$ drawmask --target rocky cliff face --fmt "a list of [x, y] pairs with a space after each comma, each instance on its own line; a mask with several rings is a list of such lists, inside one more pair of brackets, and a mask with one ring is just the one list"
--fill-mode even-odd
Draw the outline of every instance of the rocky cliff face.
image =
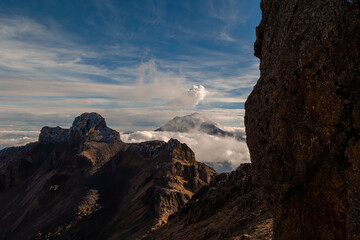
[[260, 58], [261, 77], [247, 101], [245, 121], [248, 144], [253, 165], [256, 182], [262, 185], [265, 200], [274, 217], [274, 239], [360, 239], [360, 79], [360, 22], [359, 1], [331, 0], [284, 1], [276, 0], [261, 0], [262, 20], [257, 30], [257, 40], [255, 44], [255, 55]]
[[161, 240], [202, 239], [207, 240], [211, 239], [215, 240], [222, 239], [242, 239], [246, 240], [255, 239], [271, 239], [272, 235], [272, 219], [261, 199], [261, 194], [258, 188], [253, 184], [251, 174], [251, 164], [242, 164], [237, 170], [230, 173], [223, 173], [216, 176], [210, 184], [204, 187], [197, 193], [193, 197], [180, 212], [171, 216], [167, 224], [155, 231], [148, 233], [143, 236], [143, 240]]
[[184, 206], [201, 187], [207, 185], [215, 175], [215, 171], [203, 164], [196, 161], [194, 154], [186, 145], [172, 139], [168, 142], [156, 141], [134, 144], [127, 144], [120, 141], [119, 133], [107, 127], [104, 119], [96, 113], [86, 113], [76, 118], [70, 129], [43, 127], [38, 141], [22, 147], [8, 148], [0, 151], [0, 227], [0, 239], [135, 239], [148, 230], [157, 228], [167, 222], [168, 216]]
[[105, 119], [100, 115], [96, 113], [85, 113], [77, 117], [76, 117], [70, 129], [63, 129], [59, 127], [46, 127], [42, 128], [39, 138], [39, 143], [56, 143], [67, 142], [70, 144], [82, 144], [86, 142], [108, 142], [106, 143], [120, 142], [120, 136], [118, 132], [111, 129], [107, 127]]

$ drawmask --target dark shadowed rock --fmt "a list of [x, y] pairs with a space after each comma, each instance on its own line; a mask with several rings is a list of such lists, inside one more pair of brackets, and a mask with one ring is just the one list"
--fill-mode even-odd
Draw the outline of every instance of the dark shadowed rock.
[[75, 118], [75, 119], [70, 130], [70, 134], [73, 141], [78, 141], [85, 142], [89, 141], [102, 142], [108, 142], [108, 143], [121, 141], [120, 136], [118, 132], [107, 127], [105, 120], [102, 116], [96, 113], [85, 113]]
[[108, 143], [121, 142], [119, 133], [112, 129], [107, 127], [105, 120], [102, 116], [96, 113], [84, 113], [77, 117], [76, 117], [70, 129], [65, 129], [58, 127], [43, 127], [39, 136], [39, 142], [46, 144], [59, 143], [79, 144], [83, 144], [87, 142], [106, 142]]
[[39, 137], [39, 142], [29, 144], [23, 147], [7, 148], [0, 152], [0, 239], [135, 239], [150, 229], [155, 229], [167, 222], [169, 216], [184, 206], [199, 189], [209, 183], [215, 174], [214, 170], [195, 160], [194, 154], [190, 148], [176, 140], [172, 139], [168, 142], [154, 141], [136, 144], [127, 144], [120, 141], [118, 133], [107, 127], [104, 119], [96, 113], [86, 113], [76, 118], [70, 130], [65, 129], [44, 127]]
[[246, 113], [245, 120], [247, 140], [254, 169], [256, 183], [262, 185], [266, 202], [274, 217], [274, 239], [360, 239], [360, 133], [359, 129], [360, 107], [360, 24], [359, 1], [329, 0], [284, 1], [278, 0], [263, 0], [261, 4], [262, 12], [262, 20], [257, 30], [257, 40], [255, 44], [255, 55], [260, 58], [261, 76], [253, 91], [246, 102]]
[[251, 164], [242, 164], [238, 169], [230, 173], [223, 173], [216, 176], [209, 185], [205, 186], [197, 193], [193, 197], [180, 212], [171, 216], [167, 224], [156, 230], [143, 235], [143, 239], [152, 240], [165, 240], [170, 239], [174, 240], [189, 239], [211, 239], [215, 240], [220, 239], [271, 239], [272, 235], [272, 219], [261, 199], [261, 193], [252, 182], [251, 172]]
[[58, 143], [65, 142], [69, 141], [69, 136], [70, 131], [69, 129], [65, 129], [58, 127], [43, 127], [41, 130], [38, 140], [39, 142], [44, 143]]

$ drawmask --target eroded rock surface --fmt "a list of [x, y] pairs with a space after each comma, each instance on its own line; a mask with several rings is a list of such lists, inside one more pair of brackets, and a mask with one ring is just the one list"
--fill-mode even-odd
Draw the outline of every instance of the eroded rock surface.
[[120, 142], [120, 136], [118, 132], [111, 129], [107, 127], [105, 120], [102, 116], [96, 113], [85, 113], [75, 118], [75, 119], [70, 130], [70, 134], [73, 141], [77, 141], [84, 142], [89, 141], [102, 142], [106, 142], [110, 143], [115, 142]]
[[209, 240], [228, 239], [271, 239], [272, 235], [272, 218], [270, 214], [267, 210], [261, 198], [261, 193], [257, 187], [253, 184], [251, 174], [251, 164], [242, 164], [238, 169], [230, 173], [223, 173], [216, 176], [209, 185], [205, 186], [197, 193], [193, 197], [180, 212], [171, 216], [167, 224], [155, 231], [149, 232], [143, 236], [143, 240], [166, 240], [170, 239], [174, 240], [189, 239]]
[[136, 239], [148, 230], [157, 228], [167, 222], [169, 216], [183, 207], [200, 188], [208, 184], [216, 173], [213, 169], [195, 160], [195, 156], [190, 148], [173, 138], [169, 142], [155, 141], [136, 144], [121, 143], [117, 132], [107, 127], [104, 119], [96, 113], [86, 113], [76, 118], [71, 129], [52, 128], [46, 127], [42, 129], [38, 142], [32, 143], [22, 147], [6, 148], [0, 152], [0, 239]]
[[248, 144], [254, 169], [256, 183], [262, 185], [265, 200], [274, 217], [274, 239], [360, 239], [360, 110], [360, 22], [359, 1], [330, 0], [283, 1], [279, 0], [261, 0], [262, 20], [257, 30], [257, 40], [255, 44], [255, 55], [260, 58], [261, 76], [246, 103], [246, 112], [245, 121]]
[[39, 136], [39, 142], [44, 143], [51, 144], [56, 143], [67, 142], [70, 144], [82, 144], [88, 142], [105, 142], [110, 143], [117, 142], [121, 142], [119, 133], [111, 128], [107, 127], [105, 119], [100, 115], [96, 113], [84, 113], [77, 117], [76, 117], [70, 129], [65, 129], [58, 127], [43, 127]]

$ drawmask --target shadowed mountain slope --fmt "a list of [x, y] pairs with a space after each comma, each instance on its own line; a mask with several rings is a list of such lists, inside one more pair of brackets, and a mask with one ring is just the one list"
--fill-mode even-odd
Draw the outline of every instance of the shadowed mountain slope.
[[85, 113], [75, 119], [71, 129], [43, 127], [38, 141], [22, 147], [6, 148], [0, 152], [0, 224], [0, 239], [135, 239], [151, 228], [156, 228], [167, 222], [168, 216], [177, 211], [203, 186], [207, 185], [215, 174], [214, 170], [201, 163], [196, 162], [194, 154], [186, 145], [172, 139], [168, 142], [156, 141], [133, 144], [122, 143], [117, 132], [107, 127], [104, 119], [96, 113]]
[[143, 239], [152, 240], [165, 240], [170, 239], [175, 240], [186, 239], [211, 240], [224, 239], [272, 239], [272, 218], [266, 209], [262, 200], [260, 190], [253, 184], [251, 174], [251, 164], [242, 164], [238, 169], [230, 173], [223, 173], [216, 176], [209, 185], [205, 186], [197, 193], [193, 197], [180, 212], [171, 216], [167, 224], [158, 229], [143, 236]]

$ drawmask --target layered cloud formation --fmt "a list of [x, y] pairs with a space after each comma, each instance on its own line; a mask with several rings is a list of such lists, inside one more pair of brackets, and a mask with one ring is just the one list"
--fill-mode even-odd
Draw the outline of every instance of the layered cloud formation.
[[[153, 1], [105, 1], [88, 1], [84, 9], [72, 1], [67, 0], [60, 2], [39, 1], [36, 5], [29, 2], [0, 1], [0, 48], [2, 52], [0, 56], [0, 148], [20, 145], [37, 140], [40, 129], [45, 125], [69, 128], [74, 117], [83, 112], [97, 112], [106, 118], [108, 125], [120, 131], [137, 131], [155, 129], [173, 117], [189, 114], [195, 111], [202, 113], [222, 125], [242, 127], [244, 114], [243, 104], [259, 76], [259, 60], [253, 56], [253, 44], [255, 37], [255, 26], [260, 19], [259, 1], [176, 1], [167, 1], [155, 5]], [[130, 141], [177, 138], [193, 148], [199, 161], [228, 164], [232, 169], [249, 156], [245, 144], [230, 138], [220, 138], [193, 133], [142, 132], [122, 135]], [[207, 154], [209, 147], [217, 152]]]
[[[69, 120], [83, 112], [98, 112], [103, 115], [116, 127], [128, 130], [154, 129], [171, 117], [180, 114], [187, 114], [196, 111], [213, 115], [212, 119], [225, 125], [242, 126], [242, 104], [259, 76], [258, 60], [249, 57], [239, 58], [239, 53], [235, 50], [222, 52], [216, 49], [200, 48], [185, 41], [179, 52], [172, 45], [165, 49], [156, 49], [167, 45], [162, 44], [146, 47], [134, 44], [133, 40], [126, 44], [104, 44], [86, 45], [81, 36], [73, 32], [68, 32], [65, 27], [55, 21], [45, 21], [30, 16], [8, 15], [0, 15], [0, 47], [3, 51], [0, 57], [0, 130], [9, 131], [18, 130], [39, 131], [44, 125], [68, 127]], [[217, 12], [216, 19], [223, 19]], [[217, 32], [209, 40], [216, 39]], [[173, 26], [167, 26], [173, 31]], [[214, 17], [211, 12], [210, 20]], [[183, 53], [186, 48], [189, 52]], [[168, 53], [164, 56], [160, 54]]]
[[[241, 163], [250, 162], [249, 152], [246, 143], [243, 141], [238, 142], [235, 138], [229, 137], [219, 137], [197, 132], [197, 133], [164, 132], [148, 131], [137, 131], [135, 132], [121, 133], [121, 140], [125, 142], [132, 143], [155, 140], [169, 141], [172, 138], [178, 139], [180, 142], [185, 143], [195, 152], [196, 160], [210, 165], [220, 172], [233, 170], [237, 168]], [[39, 133], [39, 131], [5, 131], [3, 129], [0, 133], [0, 150], [5, 147], [18, 146], [24, 145], [30, 142], [37, 141]]]
[[160, 140], [167, 141], [172, 138], [178, 139], [181, 142], [185, 143], [194, 151], [197, 162], [198, 161], [206, 163], [214, 167], [218, 171], [228, 171], [236, 169], [241, 163], [250, 162], [249, 152], [245, 141], [238, 141], [234, 138], [230, 137], [222, 137], [214, 136], [202, 133], [189, 133], [171, 132], [163, 131], [165, 132], [145, 131], [137, 131], [130, 133], [122, 133], [120, 134], [122, 141], [132, 143], [155, 140]]
[[14, 146], [19, 146], [27, 144], [27, 143], [37, 141], [39, 133], [41, 132], [37, 131], [30, 131], [10, 130], [0, 130], [0, 151], [2, 148]]
[[[172, 138], [177, 139], [181, 142], [186, 143], [195, 153], [196, 159], [213, 167], [216, 171], [221, 172], [235, 170], [241, 163], [250, 162], [249, 154], [245, 139], [245, 129], [236, 127], [227, 127], [219, 125], [198, 113], [195, 113], [181, 117], [176, 117], [171, 120], [160, 128], [154, 131], [145, 131], [125, 132], [121, 133], [121, 138], [123, 142], [134, 143], [155, 140], [169, 141]], [[36, 141], [40, 131], [3, 130], [0, 129], [0, 149], [6, 147], [23, 145], [27, 143]]]

